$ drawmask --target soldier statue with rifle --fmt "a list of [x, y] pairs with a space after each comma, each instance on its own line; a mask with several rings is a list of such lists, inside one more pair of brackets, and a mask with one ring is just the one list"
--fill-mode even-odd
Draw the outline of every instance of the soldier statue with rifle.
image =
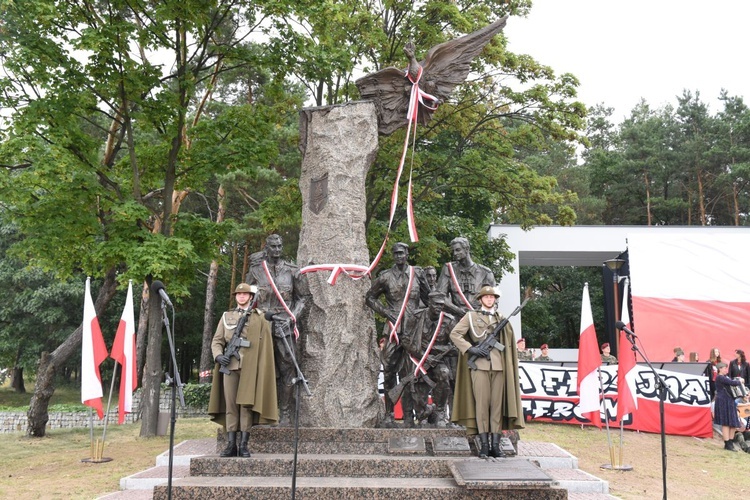
[[[460, 352], [451, 417], [451, 421], [464, 426], [470, 436], [478, 433], [480, 441], [479, 458], [504, 456], [500, 443], [502, 430], [519, 429], [524, 427], [523, 409], [521, 403], [519, 383], [517, 350], [514, 346], [514, 333], [509, 321], [496, 310], [495, 302], [500, 296], [493, 286], [484, 285], [476, 296], [482, 309], [468, 312], [451, 331], [450, 338]], [[526, 301], [510, 315], [517, 314]]]
[[[446, 299], [445, 294], [438, 292], [430, 292], [428, 302], [428, 307], [417, 311], [406, 319], [402, 344], [413, 359], [419, 360], [419, 365], [411, 366], [412, 370], [407, 377], [402, 378], [395, 391], [408, 390], [411, 394], [418, 423], [426, 420], [440, 427], [447, 427], [449, 422], [445, 412], [451, 392], [451, 373], [448, 358], [457, 356], [455, 348], [450, 342], [449, 335], [456, 322], [455, 317], [443, 311]], [[398, 400], [398, 395], [391, 391], [390, 400]], [[433, 405], [428, 405], [428, 396], [432, 393]]]
[[226, 428], [228, 441], [227, 446], [220, 453], [221, 457], [250, 457], [248, 446], [250, 429], [254, 423], [271, 424], [278, 420], [278, 414], [273, 345], [270, 324], [264, 317], [262, 311], [254, 307], [254, 298], [257, 294], [257, 287], [242, 283], [232, 292], [238, 307], [224, 313], [218, 323], [211, 347], [216, 363], [213, 376], [208, 412], [212, 420]]
[[[392, 251], [394, 265], [381, 273], [372, 282], [371, 287], [365, 295], [365, 304], [387, 320], [384, 326], [384, 334], [386, 341], [381, 354], [383, 366], [385, 398], [385, 416], [380, 425], [387, 427], [394, 425], [394, 407], [397, 401], [390, 398], [389, 393], [397, 384], [397, 374], [403, 377], [415, 366], [413, 358], [404, 353], [400, 339], [404, 332], [404, 321], [418, 309], [421, 301], [428, 304], [430, 289], [422, 269], [408, 264], [409, 247], [405, 243], [400, 242], [393, 244]], [[406, 392], [402, 400], [405, 425], [410, 426], [414, 423], [412, 412], [413, 404], [410, 393]], [[385, 303], [381, 302], [382, 297]]]
[[279, 426], [288, 426], [292, 424], [292, 414], [295, 406], [296, 396], [294, 388], [297, 371], [295, 366], [297, 354], [298, 319], [309, 295], [306, 282], [296, 265], [283, 259], [283, 240], [277, 233], [267, 237], [265, 247], [262, 253], [254, 254], [246, 278], [246, 282], [258, 288], [257, 308], [272, 314], [275, 364], [277, 372], [277, 389], [279, 404]]

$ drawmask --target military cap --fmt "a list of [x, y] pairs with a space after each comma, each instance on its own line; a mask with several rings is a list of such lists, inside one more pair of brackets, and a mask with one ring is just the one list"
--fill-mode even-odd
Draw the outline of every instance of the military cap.
[[250, 285], [246, 283], [240, 283], [236, 288], [233, 293], [233, 295], [239, 293], [249, 293], [254, 295], [257, 294], [257, 286], [253, 285]]
[[501, 297], [500, 293], [492, 286], [488, 285], [484, 285], [477, 294], [476, 296], [476, 300], [480, 300], [482, 296], [489, 295], [493, 295], [497, 298]]

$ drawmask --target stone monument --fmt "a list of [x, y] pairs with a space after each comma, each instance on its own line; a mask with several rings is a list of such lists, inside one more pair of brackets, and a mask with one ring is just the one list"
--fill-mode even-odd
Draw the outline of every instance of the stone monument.
[[[365, 181], [367, 172], [378, 151], [378, 123], [374, 104], [370, 102], [351, 102], [343, 105], [304, 109], [300, 116], [300, 146], [303, 156], [300, 186], [303, 199], [302, 226], [296, 263], [302, 267], [314, 264], [334, 263], [368, 265], [370, 261], [365, 232]], [[370, 286], [369, 276], [356, 281], [342, 276], [333, 287], [327, 282], [330, 272], [312, 272], [307, 274], [310, 300], [302, 320], [302, 369], [312, 392], [312, 397], [301, 396], [300, 426], [349, 428], [354, 427], [374, 427], [383, 411], [376, 387], [380, 365], [372, 311], [365, 305], [364, 296]]]
[[[408, 69], [387, 68], [359, 79], [356, 84], [364, 101], [302, 110], [300, 118], [300, 146], [303, 156], [300, 186], [303, 199], [302, 223], [297, 258], [299, 267], [329, 264], [354, 264], [366, 268], [371, 263], [365, 235], [366, 175], [378, 151], [378, 133], [387, 135], [410, 123], [406, 116], [411, 98], [431, 104], [418, 108], [413, 119], [422, 123], [428, 122], [437, 104], [446, 100], [455, 86], [464, 81], [471, 68], [471, 62], [505, 25], [507, 16], [479, 30], [430, 48], [424, 60], [417, 62], [414, 44], [408, 43], [404, 50], [409, 60]], [[372, 311], [365, 305], [364, 296], [370, 286], [369, 276], [354, 280], [344, 277], [333, 286], [328, 283], [330, 272], [308, 272], [309, 302], [301, 320], [301, 368], [314, 395], [301, 398], [299, 421], [302, 426], [351, 428], [375, 426], [384, 410], [377, 391], [377, 380], [380, 366]]]

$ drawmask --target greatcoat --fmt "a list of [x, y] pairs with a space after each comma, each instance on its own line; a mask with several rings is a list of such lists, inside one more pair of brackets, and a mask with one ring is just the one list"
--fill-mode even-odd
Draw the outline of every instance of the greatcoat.
[[[250, 346], [239, 349], [240, 361], [233, 357], [228, 369], [240, 369], [240, 378], [236, 404], [251, 407], [253, 418], [253, 424], [272, 424], [278, 422], [278, 408], [272, 334], [269, 322], [264, 318], [262, 310], [252, 309], [241, 336], [250, 341]], [[226, 409], [223, 391], [223, 378], [218, 362], [214, 369], [208, 412], [212, 421], [224, 426]], [[237, 310], [225, 312], [219, 322], [212, 344], [212, 351], [214, 358], [223, 352], [224, 347], [231, 339], [241, 315]]]
[[[472, 345], [476, 345], [492, 332], [498, 323], [504, 319], [502, 315], [496, 312], [489, 317], [476, 311], [470, 311], [460, 320], [451, 333], [451, 339], [461, 353], [458, 360], [453, 405], [451, 413], [451, 421], [465, 427], [468, 435], [475, 435], [478, 431], [476, 420], [476, 409], [470, 371], [466, 352]], [[519, 384], [517, 351], [512, 326], [508, 322], [498, 337], [498, 341], [506, 347], [502, 352], [493, 347], [490, 360], [481, 357], [475, 361], [478, 370], [503, 370], [504, 378], [504, 390], [500, 428], [504, 430], [520, 429], [525, 427]]]

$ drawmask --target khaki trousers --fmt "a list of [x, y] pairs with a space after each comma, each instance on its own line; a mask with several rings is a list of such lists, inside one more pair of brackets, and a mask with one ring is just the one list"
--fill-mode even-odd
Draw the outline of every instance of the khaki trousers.
[[223, 375], [223, 388], [226, 407], [226, 431], [234, 431], [249, 432], [252, 426], [252, 416], [251, 411], [248, 407], [237, 405], [236, 402], [240, 376], [240, 370], [231, 370], [230, 375]]
[[475, 401], [476, 420], [479, 433], [500, 433], [503, 412], [502, 403], [504, 395], [504, 373], [500, 371], [471, 370], [471, 375], [472, 385]]

